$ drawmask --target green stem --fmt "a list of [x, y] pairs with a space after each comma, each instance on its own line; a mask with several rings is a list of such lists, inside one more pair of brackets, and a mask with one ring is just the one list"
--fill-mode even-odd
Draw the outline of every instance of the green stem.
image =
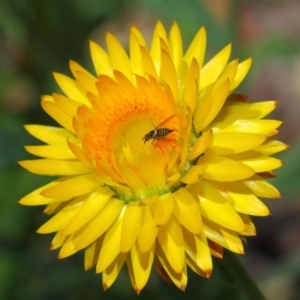
[[237, 255], [227, 250], [225, 250], [223, 261], [224, 266], [226, 270], [232, 277], [237, 284], [242, 290], [249, 300], [266, 300], [266, 299], [258, 288], [257, 286], [245, 269], [237, 257]]

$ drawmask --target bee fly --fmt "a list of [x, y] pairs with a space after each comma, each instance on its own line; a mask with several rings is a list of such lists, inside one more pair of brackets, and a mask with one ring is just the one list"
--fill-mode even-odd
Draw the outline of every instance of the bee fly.
[[153, 140], [152, 143], [157, 140], [162, 139], [166, 141], [175, 141], [174, 139], [170, 139], [166, 138], [165, 137], [174, 131], [177, 131], [175, 130], [164, 127], [160, 127], [162, 126], [174, 117], [174, 114], [166, 119], [157, 126], [156, 126], [154, 130], [152, 130], [146, 134], [145, 135], [142, 140], [144, 140], [144, 143], [152, 139]]

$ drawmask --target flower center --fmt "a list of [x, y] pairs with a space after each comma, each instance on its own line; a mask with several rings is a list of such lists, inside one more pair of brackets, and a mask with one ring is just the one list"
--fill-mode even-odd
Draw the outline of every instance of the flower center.
[[[179, 151], [178, 142], [180, 123], [178, 118], [173, 111], [174, 101], [172, 94], [169, 89], [152, 78], [147, 79], [136, 76], [136, 85], [134, 85], [120, 73], [116, 72], [116, 81], [104, 75], [99, 77], [97, 84], [99, 96], [89, 96], [92, 104], [92, 110], [87, 113], [77, 115], [84, 115], [82, 144], [89, 159], [94, 162], [97, 170], [118, 184], [135, 191], [140, 189], [154, 188], [161, 185], [161, 180], [165, 180], [168, 175], [166, 170], [170, 148]], [[107, 184], [112, 184], [108, 179]]]

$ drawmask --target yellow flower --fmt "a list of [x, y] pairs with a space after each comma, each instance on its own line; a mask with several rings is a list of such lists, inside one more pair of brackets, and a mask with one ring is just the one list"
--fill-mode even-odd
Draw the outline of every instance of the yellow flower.
[[180, 30], [177, 24], [173, 24], [168, 37], [162, 24], [158, 21], [149, 49], [139, 29], [132, 25], [129, 37], [129, 57], [114, 35], [107, 33], [107, 52], [94, 42], [90, 43], [91, 55], [96, 75], [90, 73], [75, 62], [70, 61], [70, 68], [75, 79], [57, 73], [53, 76], [65, 95], [56, 94], [42, 97], [42, 108], [62, 127], [26, 125], [27, 132], [47, 144], [38, 146], [26, 146], [27, 151], [42, 158], [20, 162], [21, 166], [36, 174], [58, 176], [57, 179], [25, 196], [19, 203], [26, 205], [47, 205], [45, 213], [55, 215], [37, 230], [43, 234], [56, 232], [50, 249], [60, 248], [59, 258], [65, 258], [84, 248], [85, 253], [84, 264], [86, 271], [94, 266], [97, 273], [101, 273], [105, 290], [112, 285], [124, 264], [126, 263], [133, 288], [139, 293], [146, 284], [153, 265], [162, 277], [184, 291], [187, 283], [187, 266], [202, 277], [210, 277], [213, 268], [211, 255], [222, 258], [223, 247], [237, 253], [243, 253], [243, 236], [255, 236], [255, 228], [249, 216], [266, 216], [270, 211], [257, 197], [280, 198], [280, 193], [264, 179], [274, 176], [273, 170], [281, 166], [281, 161], [269, 156], [285, 149], [287, 145], [272, 139], [280, 125], [280, 121], [262, 119], [276, 107], [277, 101], [270, 101], [246, 103], [247, 96], [232, 93], [248, 73], [251, 63], [250, 58], [240, 63], [238, 59], [230, 61], [231, 45], [227, 46], [205, 64], [206, 35], [204, 27], [199, 30], [187, 51], [183, 54]]

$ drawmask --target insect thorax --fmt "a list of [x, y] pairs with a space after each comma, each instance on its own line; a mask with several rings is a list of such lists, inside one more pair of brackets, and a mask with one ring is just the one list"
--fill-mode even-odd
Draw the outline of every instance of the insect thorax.
[[157, 130], [151, 130], [148, 134], [149, 138], [152, 138], [156, 137], [157, 134]]

